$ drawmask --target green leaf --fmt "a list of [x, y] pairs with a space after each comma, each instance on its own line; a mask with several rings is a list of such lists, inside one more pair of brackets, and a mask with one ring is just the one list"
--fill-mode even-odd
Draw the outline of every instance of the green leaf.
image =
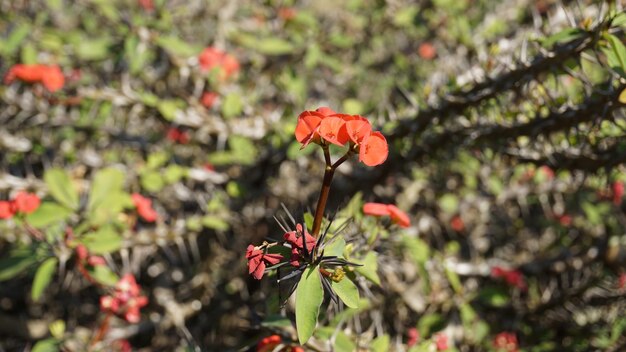
[[113, 192], [118, 192], [123, 189], [124, 181], [124, 174], [121, 170], [114, 168], [107, 168], [97, 171], [93, 179], [89, 197], [89, 201], [87, 207], [88, 211], [92, 211], [98, 207], [103, 201], [109, 195]]
[[386, 352], [390, 350], [389, 348], [390, 344], [390, 339], [389, 335], [385, 334], [381, 336], [380, 336], [373, 340], [370, 346], [370, 348], [371, 352]]
[[160, 173], [156, 171], [149, 170], [142, 173], [140, 177], [140, 181], [142, 188], [150, 192], [154, 193], [159, 191], [165, 186], [165, 182], [163, 178]]
[[68, 208], [75, 210], [79, 205], [79, 196], [71, 181], [69, 175], [64, 170], [55, 168], [46, 171], [44, 175], [44, 180], [48, 188], [49, 193], [60, 203]]
[[347, 335], [342, 331], [338, 331], [336, 334], [334, 344], [334, 352], [352, 352], [356, 351], [356, 347], [355, 343], [351, 340], [349, 336]]
[[3, 42], [0, 51], [5, 57], [13, 55], [18, 49], [21, 44], [31, 32], [31, 28], [29, 24], [25, 23], [19, 23], [11, 32], [6, 41]]
[[103, 265], [99, 265], [94, 267], [89, 270], [89, 274], [98, 282], [104, 285], [109, 286], [114, 286], [119, 280], [118, 276], [107, 266]]
[[364, 108], [362, 103], [359, 100], [350, 98], [345, 100], [342, 102], [343, 110], [346, 114], [361, 114], [364, 112]]
[[172, 55], [176, 56], [185, 57], [189, 57], [197, 55], [200, 53], [201, 49], [200, 47], [188, 44], [179, 38], [175, 36], [162, 36], [157, 39], [157, 44], [165, 50]]
[[313, 223], [314, 223], [314, 219], [313, 215], [309, 212], [307, 212], [303, 215], [306, 228], [308, 231], [312, 231]]
[[271, 315], [267, 317], [261, 322], [261, 326], [268, 327], [280, 328], [284, 328], [291, 327], [292, 324], [290, 319], [280, 315]]
[[55, 352], [59, 351], [58, 344], [59, 346], [59, 342], [57, 339], [53, 338], [47, 338], [49, 339], [42, 340], [37, 342], [33, 347], [31, 351], [32, 352]]
[[446, 321], [441, 315], [437, 313], [427, 314], [422, 316], [419, 321], [417, 327], [418, 331], [425, 337], [430, 335], [432, 333], [440, 330], [444, 328]]
[[478, 296], [479, 299], [489, 305], [495, 307], [502, 307], [507, 305], [510, 299], [507, 291], [501, 288], [493, 287], [486, 287], [481, 290]]
[[105, 59], [109, 54], [109, 48], [111, 45], [111, 40], [105, 37], [103, 38], [90, 38], [84, 37], [77, 43], [76, 50], [76, 54], [80, 59], [85, 60], [92, 61]]
[[626, 77], [626, 47], [618, 37], [614, 35], [610, 34], [605, 34], [605, 38], [609, 44], [607, 49], [603, 50], [607, 56], [607, 60], [610, 67], [619, 73], [624, 77]]
[[213, 229], [219, 231], [225, 231], [229, 229], [229, 224], [225, 221], [219, 217], [210, 215], [207, 215], [202, 218], [202, 225], [207, 228]]
[[454, 290], [457, 294], [461, 294], [463, 290], [463, 288], [459, 277], [456, 272], [453, 271], [447, 268], [446, 267], [445, 272], [447, 277], [450, 284]]
[[327, 256], [332, 256], [343, 257], [343, 255], [346, 245], [346, 243], [344, 239], [340, 237], [338, 237], [324, 247], [324, 255]]
[[413, 259], [418, 265], [424, 264], [428, 260], [430, 256], [430, 250], [427, 244], [422, 240], [416, 237], [404, 236], [402, 239], [402, 244], [405, 250], [409, 257]]
[[45, 227], [51, 224], [63, 221], [72, 215], [73, 212], [71, 210], [56, 203], [50, 202], [43, 202], [37, 209], [35, 212], [30, 214], [26, 216], [26, 220], [28, 223], [30, 225], [37, 228]]
[[235, 135], [230, 135], [228, 141], [228, 143], [231, 150], [233, 156], [240, 164], [247, 165], [252, 164], [256, 159], [258, 153], [257, 149], [252, 141], [248, 138], [243, 136]]
[[556, 44], [565, 43], [573, 40], [579, 37], [586, 32], [578, 28], [569, 28], [564, 30], [553, 35], [547, 37], [540, 40], [541, 45], [547, 48], [552, 48]]
[[100, 226], [108, 223], [112, 221], [126, 208], [130, 208], [134, 206], [131, 198], [129, 194], [122, 191], [113, 191], [102, 199], [98, 205], [93, 210], [88, 213], [88, 217], [91, 225]]
[[122, 238], [115, 230], [112, 226], [104, 226], [95, 232], [83, 236], [80, 240], [92, 254], [102, 254], [114, 252], [118, 250], [122, 247]]
[[377, 258], [377, 252], [369, 252], [363, 260], [358, 263], [364, 265], [355, 268], [356, 271], [370, 281], [380, 286], [380, 279], [377, 272], [378, 267]]
[[451, 193], [447, 193], [449, 194], [445, 194], [440, 198], [439, 203], [440, 208], [446, 213], [451, 214], [456, 212], [458, 208], [458, 204], [459, 202], [457, 196]]
[[304, 272], [298, 284], [296, 291], [296, 324], [298, 337], [300, 344], [305, 344], [312, 335], [315, 329], [319, 312], [324, 296], [322, 285], [320, 279], [319, 271], [317, 266], [309, 266]]
[[33, 282], [31, 292], [31, 296], [34, 301], [38, 301], [44, 291], [47, 287], [51, 281], [54, 275], [59, 260], [55, 257], [51, 257], [46, 260], [41, 264], [36, 272]]
[[358, 289], [356, 285], [349, 278], [345, 277], [338, 282], [336, 282], [331, 280], [331, 286], [333, 290], [346, 305], [351, 308], [358, 308], [358, 304], [360, 297]]
[[262, 54], [267, 55], [283, 55], [291, 53], [296, 49], [293, 44], [283, 39], [277, 38], [266, 38], [260, 40], [255, 43], [254, 48]]
[[2, 281], [9, 280], [28, 268], [37, 261], [36, 254], [27, 250], [21, 250], [17, 252], [12, 252], [8, 258], [4, 258], [0, 260], [0, 282]]
[[167, 184], [171, 184], [175, 183], [179, 181], [186, 175], [187, 171], [186, 169], [178, 165], [174, 164], [170, 165], [165, 169], [164, 174], [164, 178]]
[[157, 105], [157, 109], [162, 116], [168, 121], [173, 121], [179, 108], [181, 104], [177, 101], [173, 100], [161, 100]]
[[224, 97], [222, 105], [222, 113], [225, 119], [229, 119], [241, 115], [243, 108], [243, 103], [239, 94], [235, 93], [230, 93]]

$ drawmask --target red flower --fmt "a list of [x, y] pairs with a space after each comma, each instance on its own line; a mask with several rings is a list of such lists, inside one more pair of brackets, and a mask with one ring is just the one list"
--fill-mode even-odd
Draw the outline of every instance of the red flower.
[[436, 50], [434, 46], [430, 43], [429, 42], [425, 42], [420, 44], [418, 49], [418, 53], [420, 57], [426, 60], [432, 60], [436, 55]]
[[419, 331], [415, 328], [410, 328], [407, 333], [407, 345], [408, 347], [412, 347], [416, 345], [419, 341], [420, 340], [420, 336]]
[[367, 136], [363, 140], [363, 142], [360, 147], [359, 156], [359, 161], [361, 161], [365, 164], [369, 166], [374, 166], [382, 164], [387, 158], [388, 154], [388, 145], [386, 140], [384, 136], [379, 132], [374, 132]]
[[523, 275], [520, 270], [515, 269], [511, 270], [507, 269], [497, 266], [496, 266], [491, 269], [491, 273], [492, 277], [497, 278], [503, 278], [507, 284], [511, 286], [516, 287], [521, 290], [526, 290], [527, 286]]
[[315, 111], [303, 111], [299, 116], [297, 125], [295, 131], [296, 140], [301, 143], [303, 148], [309, 144], [310, 142], [319, 143], [320, 139], [318, 128], [321, 122], [326, 116], [319, 112]]
[[557, 219], [562, 226], [570, 226], [572, 222], [572, 220], [571, 216], [567, 214], [562, 214], [564, 215], [557, 216]]
[[306, 239], [306, 251], [309, 253], [316, 247], [317, 240], [306, 231], [301, 224], [296, 224], [296, 231], [291, 231], [284, 234], [284, 240], [291, 245], [292, 251], [292, 255], [290, 259], [290, 264], [294, 266], [300, 266], [300, 260], [305, 253], [304, 248], [304, 239]]
[[282, 7], [278, 9], [278, 17], [286, 21], [288, 21], [294, 18], [295, 18], [297, 13], [295, 9], [291, 7]]
[[372, 203], [365, 203], [363, 207], [363, 211], [365, 215], [376, 216], [389, 216], [393, 222], [397, 224], [401, 227], [406, 228], [410, 226], [410, 220], [407, 214], [392, 204]]
[[55, 65], [31, 64], [17, 64], [10, 68], [4, 80], [7, 85], [17, 79], [29, 83], [36, 83], [41, 82], [50, 92], [54, 92], [62, 88], [65, 82], [65, 79], [59, 66]]
[[457, 232], [461, 232], [464, 231], [465, 227], [464, 223], [460, 216], [458, 214], [451, 219], [450, 224], [453, 230]]
[[318, 112], [324, 116], [329, 116], [338, 114], [335, 111], [328, 107], [320, 107], [314, 111]]
[[623, 289], [626, 288], [626, 273], [621, 273], [618, 279], [618, 287], [619, 289]]
[[613, 196], [613, 203], [618, 206], [621, 204], [622, 199], [624, 192], [624, 183], [617, 181], [612, 184]]
[[199, 56], [199, 63], [203, 71], [207, 71], [218, 70], [218, 76], [220, 80], [225, 80], [234, 75], [239, 70], [240, 66], [238, 61], [235, 57], [220, 50], [214, 47], [208, 47], [203, 50]]
[[278, 254], [274, 254], [266, 253], [265, 250], [259, 248], [252, 245], [248, 245], [246, 253], [246, 257], [248, 261], [249, 274], [252, 274], [255, 279], [259, 280], [263, 277], [266, 266], [266, 262], [272, 265], [278, 264], [282, 259], [282, 255]]
[[115, 349], [120, 352], [132, 352], [132, 347], [130, 343], [126, 340], [118, 340], [113, 343]]
[[348, 133], [346, 129], [346, 122], [342, 118], [335, 116], [328, 116], [321, 120], [319, 127], [319, 135], [327, 141], [331, 143], [339, 146], [343, 146], [349, 139]]
[[140, 295], [140, 288], [132, 274], [126, 274], [116, 284], [112, 295], [104, 296], [100, 298], [100, 309], [106, 313], [115, 314], [121, 317], [131, 323], [137, 323], [140, 319], [140, 309], [148, 303], [147, 297]]
[[548, 180], [552, 180], [554, 178], [555, 174], [553, 170], [548, 166], [544, 166], [546, 165], [539, 167], [538, 171], [545, 176]]
[[518, 344], [516, 335], [514, 333], [506, 332], [502, 332], [495, 336], [493, 341], [493, 345], [495, 349], [499, 352], [518, 352]]
[[189, 135], [187, 131], [183, 131], [175, 127], [170, 127], [167, 132], [166, 137], [169, 140], [173, 142], [182, 144], [186, 144], [188, 143], [190, 139]]
[[29, 214], [34, 212], [39, 206], [41, 202], [40, 198], [36, 195], [32, 193], [21, 191], [16, 194], [13, 200], [13, 204], [14, 212], [19, 213]]
[[0, 201], [0, 219], [9, 219], [13, 216], [15, 212], [14, 211], [12, 202], [8, 201]]
[[204, 92], [201, 98], [201, 103], [205, 108], [209, 109], [214, 105], [217, 100], [219, 96], [217, 93], [211, 92]]
[[156, 212], [152, 207], [152, 201], [149, 199], [137, 193], [133, 193], [131, 197], [134, 204], [137, 209], [139, 215], [147, 222], [153, 222], [157, 220], [158, 216]]
[[153, 0], [138, 0], [139, 5], [146, 11], [153, 11], [154, 9], [154, 5]]
[[256, 351], [259, 352], [270, 352], [274, 350], [280, 343], [281, 345], [282, 340], [281, 336], [277, 335], [271, 335], [260, 340], [257, 345], [256, 347]]
[[438, 333], [434, 335], [435, 344], [438, 352], [439, 351], [444, 351], [448, 349], [448, 347], [449, 349], [447, 336], [443, 333]]
[[372, 133], [371, 125], [368, 120], [361, 116], [357, 116], [357, 118], [350, 120], [346, 121], [346, 130], [348, 135], [353, 144], [358, 144], [362, 143], [364, 139]]

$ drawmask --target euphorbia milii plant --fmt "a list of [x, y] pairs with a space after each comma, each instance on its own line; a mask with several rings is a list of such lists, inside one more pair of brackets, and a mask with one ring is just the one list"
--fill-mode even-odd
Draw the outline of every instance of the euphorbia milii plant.
[[[304, 111], [299, 115], [295, 132], [296, 139], [304, 148], [311, 144], [318, 145], [323, 151], [325, 167], [321, 188], [311, 227], [307, 228], [304, 223], [298, 223], [293, 219], [293, 230], [288, 229], [288, 225], [280, 224], [284, 231], [283, 241], [269, 243], [265, 242], [259, 246], [249, 245], [246, 253], [249, 273], [256, 279], [260, 279], [269, 271], [277, 269], [280, 295], [286, 292], [285, 299], [296, 291], [296, 325], [300, 343], [305, 343], [313, 333], [319, 312], [325, 293], [338, 305], [342, 302], [348, 307], [357, 308], [359, 299], [358, 289], [353, 281], [352, 268], [361, 264], [348, 261], [344, 256], [346, 241], [340, 236], [329, 234], [331, 220], [323, 231], [321, 231], [326, 206], [334, 173], [337, 168], [351, 157], [358, 155], [358, 161], [368, 166], [376, 166], [381, 164], [388, 158], [388, 143], [381, 132], [374, 131], [369, 121], [363, 116], [338, 113], [327, 107], [321, 107], [313, 111]], [[399, 223], [403, 225], [408, 222], [403, 213], [399, 215], [394, 206], [385, 206], [386, 214], [394, 218], [400, 216]], [[330, 144], [345, 148], [345, 154], [333, 162], [330, 152]]]

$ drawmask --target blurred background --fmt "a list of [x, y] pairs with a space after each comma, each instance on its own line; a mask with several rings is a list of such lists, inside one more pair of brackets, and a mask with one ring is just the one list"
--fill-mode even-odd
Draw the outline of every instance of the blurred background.
[[[274, 333], [294, 342], [293, 310], [277, 308], [275, 277], [255, 280], [247, 274], [245, 247], [284, 235], [272, 217], [286, 216], [281, 204], [295, 215], [312, 210], [316, 201], [325, 164], [317, 147], [301, 149], [293, 134], [299, 112], [325, 106], [344, 113], [365, 115], [388, 138], [390, 154], [384, 165], [371, 169], [353, 160], [340, 168], [334, 179], [328, 213], [342, 212], [357, 224], [350, 234], [371, 230], [360, 212], [363, 202], [393, 203], [409, 214], [411, 228], [384, 227], [385, 235], [373, 248], [376, 280], [359, 282], [364, 305], [343, 315], [332, 308], [319, 322], [333, 333], [329, 343], [311, 343], [307, 351], [429, 350], [437, 337], [446, 336], [449, 351], [618, 351], [626, 349], [626, 273], [626, 244], [623, 188], [626, 153], [626, 89], [625, 5], [623, 1], [508, 0], [186, 1], [150, 0], [0, 1], [0, 200], [12, 200], [19, 191], [33, 192], [43, 201], [39, 210], [25, 217], [0, 220], [0, 351], [28, 351], [40, 340], [53, 350], [254, 351], [259, 340]], [[81, 276], [74, 238], [105, 259], [109, 271], [96, 280], [132, 272], [149, 302], [141, 311], [141, 321], [135, 325], [112, 319], [103, 345], [88, 345], [103, 322], [98, 300], [104, 291]], [[55, 258], [46, 288], [33, 297], [33, 276], [45, 258]], [[497, 345], [502, 332], [515, 336], [515, 347]], [[131, 194], [140, 194], [151, 202], [144, 208], [134, 203]], [[386, 347], [372, 346], [372, 339], [387, 335]], [[92, 202], [108, 193], [112, 197], [99, 208]]]

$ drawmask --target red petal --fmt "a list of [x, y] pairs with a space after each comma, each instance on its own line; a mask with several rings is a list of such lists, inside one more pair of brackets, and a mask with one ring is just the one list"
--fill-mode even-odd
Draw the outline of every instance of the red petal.
[[363, 211], [365, 215], [378, 216], [385, 216], [390, 215], [389, 209], [386, 204], [378, 203], [365, 203], [363, 207]]
[[54, 92], [60, 89], [64, 86], [65, 80], [64, 76], [61, 70], [58, 66], [50, 66], [52, 67], [47, 67], [42, 76], [42, 83], [50, 92]]
[[355, 119], [357, 120], [351, 120], [346, 122], [346, 129], [349, 136], [353, 143], [358, 144], [362, 142], [364, 138], [371, 134], [371, 126], [368, 120]]
[[320, 107], [315, 111], [325, 116], [330, 116], [336, 114], [336, 112], [328, 107]]
[[0, 201], [0, 219], [8, 219], [14, 216], [13, 206], [12, 202], [6, 201]]
[[388, 154], [388, 147], [387, 142], [384, 136], [379, 132], [372, 132], [369, 136], [365, 137], [360, 147], [359, 157], [359, 161], [361, 161], [365, 164], [369, 166], [374, 166], [382, 164], [387, 158]]
[[265, 268], [266, 268], [266, 264], [262, 261], [261, 261], [254, 271], [253, 276], [255, 279], [259, 280], [263, 277]]
[[317, 136], [317, 130], [324, 116], [316, 112], [309, 111], [305, 111], [298, 116], [298, 122], [296, 127], [295, 134], [296, 139], [305, 146], [312, 140]]
[[408, 216], [405, 212], [402, 211], [394, 205], [388, 205], [390, 216], [393, 222], [397, 223], [400, 226], [405, 228], [410, 226], [410, 220]]
[[349, 137], [346, 128], [345, 121], [339, 117], [333, 116], [325, 118], [321, 122], [319, 128], [319, 132], [320, 136], [330, 143], [342, 146], [348, 141]]
[[35, 211], [39, 206], [41, 202], [38, 196], [34, 194], [22, 191], [17, 193], [14, 199], [13, 203], [14, 211], [22, 213], [29, 214]]

